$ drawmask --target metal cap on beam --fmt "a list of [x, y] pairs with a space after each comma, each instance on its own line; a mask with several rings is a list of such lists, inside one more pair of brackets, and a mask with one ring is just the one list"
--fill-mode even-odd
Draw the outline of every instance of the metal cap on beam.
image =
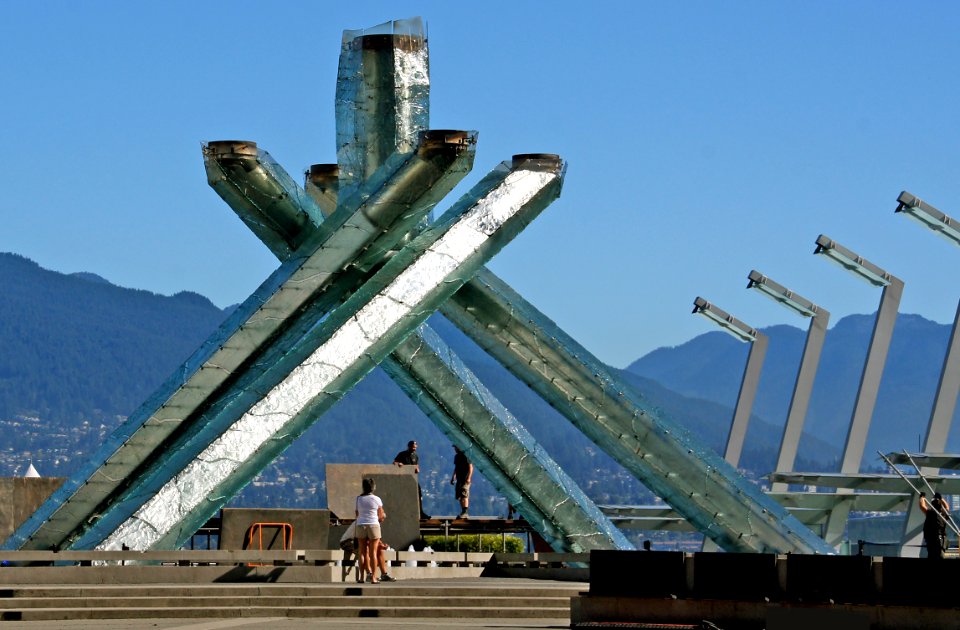
[[258, 147], [256, 142], [240, 140], [224, 140], [220, 141], [210, 141], [205, 145], [212, 155], [219, 159], [224, 159], [246, 157], [256, 157], [258, 154]]

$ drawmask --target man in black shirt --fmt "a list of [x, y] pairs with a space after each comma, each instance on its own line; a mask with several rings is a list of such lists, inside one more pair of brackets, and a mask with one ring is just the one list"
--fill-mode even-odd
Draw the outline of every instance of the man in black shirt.
[[454, 470], [450, 480], [451, 485], [455, 485], [455, 495], [459, 502], [461, 507], [461, 511], [457, 518], [469, 518], [468, 513], [470, 485], [472, 480], [473, 466], [469, 461], [465, 454], [456, 446], [454, 446], [455, 451], [454, 464]]
[[[418, 475], [420, 471], [419, 462], [419, 456], [417, 453], [417, 441], [412, 440], [408, 442], [407, 449], [398, 453], [395, 457], [393, 463], [399, 467], [407, 465], [414, 466], [414, 472]], [[418, 482], [418, 499], [420, 515], [420, 519], [428, 519], [431, 517], [424, 512], [422, 504], [422, 490]]]

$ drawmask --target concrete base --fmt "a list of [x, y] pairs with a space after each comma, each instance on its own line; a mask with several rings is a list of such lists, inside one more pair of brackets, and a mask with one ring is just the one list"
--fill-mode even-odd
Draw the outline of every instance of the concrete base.
[[[375, 494], [382, 499], [387, 518], [382, 525], [382, 536], [384, 541], [396, 550], [405, 550], [420, 539], [420, 519], [417, 478], [411, 466], [399, 467], [391, 465], [356, 464], [326, 464], [328, 507], [340, 519], [351, 521], [355, 518], [356, 497], [362, 492], [362, 479], [368, 477], [374, 479], [376, 486]], [[338, 536], [332, 547], [337, 547]]]
[[327, 500], [327, 507], [338, 519], [353, 520], [355, 516], [355, 499], [362, 491], [362, 479], [366, 477], [376, 477], [378, 485], [377, 495], [386, 501], [388, 497], [379, 486], [381, 476], [388, 475], [403, 475], [417, 479], [412, 466], [399, 467], [391, 464], [325, 464]]
[[0, 542], [6, 540], [55, 490], [61, 486], [66, 478], [34, 477], [29, 478], [17, 477], [15, 478], [0, 478]]
[[416, 477], [412, 475], [390, 475], [372, 474], [371, 476], [377, 484], [377, 493], [384, 502], [384, 510], [387, 516], [381, 527], [383, 540], [396, 550], [404, 550], [420, 540], [418, 490]]

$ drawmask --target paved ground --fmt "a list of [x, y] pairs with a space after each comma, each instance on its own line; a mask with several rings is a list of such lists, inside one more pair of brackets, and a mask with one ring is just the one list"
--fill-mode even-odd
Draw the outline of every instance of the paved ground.
[[496, 620], [478, 619], [349, 619], [339, 618], [317, 619], [265, 618], [202, 620], [164, 619], [53, 621], [23, 622], [1, 622], [0, 627], [39, 630], [116, 630], [139, 629], [174, 630], [227, 630], [237, 628], [268, 628], [272, 630], [296, 630], [345, 628], [349, 630], [359, 630], [365, 628], [374, 628], [378, 630], [409, 630], [413, 628], [423, 628], [429, 630], [476, 630], [488, 628], [513, 628], [518, 629], [569, 628], [568, 620], [500, 619]]

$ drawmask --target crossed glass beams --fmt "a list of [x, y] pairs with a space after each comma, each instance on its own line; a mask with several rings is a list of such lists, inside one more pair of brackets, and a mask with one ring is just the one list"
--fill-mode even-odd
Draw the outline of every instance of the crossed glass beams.
[[[631, 548], [629, 542], [536, 442], [523, 426], [502, 406], [443, 341], [424, 324], [394, 350], [381, 364], [387, 373], [443, 432], [466, 453], [478, 468], [524, 517], [555, 549], [582, 550], [593, 548]], [[260, 160], [247, 160], [238, 168], [232, 168], [232, 153], [217, 150], [227, 143], [210, 143], [204, 155], [210, 183], [241, 218], [256, 213], [252, 196], [238, 198], [220, 185], [223, 174], [229, 171], [233, 189], [246, 191], [250, 182], [259, 180]], [[306, 189], [327, 217], [335, 212], [338, 187], [335, 165], [313, 165], [306, 175]], [[516, 156], [516, 163], [548, 159], [542, 156]], [[285, 195], [283, 203], [294, 206], [298, 196]], [[353, 264], [360, 267], [369, 256], [369, 250]], [[307, 213], [288, 207], [281, 215]], [[282, 261], [282, 248], [270, 247]], [[440, 133], [449, 137], [459, 135], [449, 131]]]
[[[669, 427], [665, 434], [675, 437], [684, 433], [676, 426], [645, 411], [645, 405], [637, 405], [633, 396], [625, 396], [623, 409], [610, 399], [609, 391], [620, 391], [622, 396], [631, 390], [615, 378], [610, 378], [594, 357], [553, 328], [553, 324], [488, 272], [481, 269], [476, 278], [441, 306], [441, 311], [566, 415], [585, 433], [642, 480], [731, 549], [826, 551], [825, 547], [810, 532], [733, 471], [712, 460], [709, 454], [691, 457], [693, 445], [675, 438], [660, 440], [661, 425]], [[652, 436], [643, 458], [637, 458], [636, 432]], [[509, 335], [511, 341], [503, 342], [498, 338], [488, 347], [488, 333]], [[338, 106], [338, 141], [342, 113]], [[549, 349], [550, 361], [543, 354]], [[591, 412], [584, 418], [584, 407]], [[605, 415], [596, 416], [596, 408]], [[581, 392], [571, 398], [571, 391]]]
[[[469, 292], [460, 291], [448, 302], [440, 292], [430, 295], [442, 304], [444, 313], [555, 406], [561, 409], [586, 434], [710, 536], [730, 550], [829, 551], [808, 530], [721, 461], [687, 437], [681, 429], [662, 417], [617, 379], [609, 376], [599, 362], [488, 272], [480, 271]], [[108, 521], [99, 512], [96, 498], [104, 495], [98, 490], [60, 511], [74, 496], [83, 494], [77, 485], [107, 485], [129, 481], [127, 477], [111, 477], [118, 467], [132, 469], [148, 461], [150, 450], [164, 443], [150, 436], [144, 441], [139, 434], [154, 432], [165, 423], [178, 427], [186, 418], [183, 406], [165, 405], [166, 395], [176, 396], [186, 389], [194, 393], [183, 401], [196, 406], [205, 388], [192, 385], [210, 358], [223, 350], [228, 354], [250, 347], [250, 339], [242, 318], [233, 318], [185, 367], [189, 374], [175, 376], [110, 441], [92, 464], [93, 470], [89, 477], [70, 484], [47, 511], [59, 512], [62, 520], [88, 524]], [[286, 288], [286, 279], [267, 282], [260, 295], [253, 295], [249, 306], [258, 327], [269, 321], [280, 321], [290, 328], [280, 335], [289, 337], [264, 351], [258, 374], [268, 374], [266, 383], [228, 388], [225, 397], [208, 408], [225, 419], [251, 405], [232, 396], [267, 395], [273, 379], [282, 379], [285, 367], [269, 359], [277, 352], [297, 341], [313, 330], [302, 319], [288, 322], [268, 309], [261, 315], [256, 303], [265, 297], [282, 306], [288, 302], [272, 296]], [[181, 515], [179, 523], [152, 544], [167, 544], [187, 536], [203, 510], [215, 510], [217, 501], [222, 501], [304, 429], [304, 416], [295, 412], [287, 440], [272, 441], [242, 467], [244, 473], [231, 476], [216, 488], [222, 491], [200, 510]], [[345, 39], [347, 56], [341, 56], [341, 75], [338, 81], [338, 152], [351, 149], [352, 136], [346, 134], [346, 142], [341, 142], [340, 116], [352, 117], [339, 107], [340, 85], [379, 87], [350, 71], [350, 60], [378, 54], [378, 46], [355, 45]], [[410, 98], [392, 109], [406, 120], [426, 120], [425, 59], [415, 59], [404, 67], [411, 71]], [[356, 272], [340, 267], [332, 296], [326, 296], [303, 313], [323, 314], [363, 282]], [[380, 171], [377, 160], [365, 161], [371, 153], [367, 149], [352, 154], [362, 159], [345, 174], [348, 180], [362, 172], [363, 187]], [[416, 240], [383, 268], [393, 274], [424, 251], [426, 240]], [[291, 370], [297, 357], [310, 353], [310, 342], [323, 343], [324, 335], [334, 332], [325, 324], [351, 317], [330, 315], [316, 331], [317, 335], [286, 359]], [[383, 100], [356, 98], [358, 120], [383, 121], [383, 117], [375, 105]], [[396, 133], [398, 156], [408, 155], [414, 126], [401, 125], [386, 134]], [[340, 226], [355, 191], [340, 195], [344, 212], [338, 211], [318, 227], [318, 233]], [[191, 449], [165, 451], [159, 466], [171, 472]], [[36, 532], [25, 526], [12, 543], [17, 546], [29, 537], [28, 544], [45, 546]], [[373, 364], [346, 368], [350, 373], [339, 386], [346, 389]], [[70, 541], [70, 530], [47, 527], [46, 534]], [[426, 304], [415, 308], [417, 316], [405, 319], [404, 326], [416, 323], [416, 318], [432, 309]], [[387, 339], [366, 357], [374, 363], [391, 341]], [[357, 289], [369, 297], [374, 295], [378, 284], [389, 284], [386, 275], [369, 289]], [[157, 422], [151, 421], [159, 409], [177, 414]], [[289, 243], [297, 253], [293, 267], [305, 262], [299, 258], [304, 246]], [[238, 376], [226, 371], [230, 378], [255, 379], [260, 377], [249, 371]], [[348, 297], [345, 303], [362, 309], [363, 298]], [[303, 408], [305, 413], [323, 408], [310, 401]], [[223, 372], [223, 366], [213, 362], [208, 373]], [[190, 441], [189, 434], [183, 443], [202, 445], [206, 438]], [[49, 524], [42, 508], [38, 517], [41, 525]], [[140, 490], [146, 490], [151, 486], [140, 476]], [[622, 401], [610, 398], [610, 392], [619, 392]], [[358, 198], [361, 203], [370, 197], [370, 191]], [[309, 295], [296, 286], [292, 293]], [[328, 393], [334, 399], [343, 389]], [[395, 57], [408, 63], [404, 53]], [[224, 343], [235, 336], [237, 344]], [[137, 491], [126, 495], [136, 500]], [[581, 392], [568, 399], [571, 391]], [[311, 262], [309, 250], [303, 254]], [[288, 262], [280, 267], [289, 270]]]
[[215, 416], [230, 424], [184, 468], [157, 491], [98, 547], [109, 549], [133, 541], [138, 549], [179, 544], [211, 515], [211, 497], [229, 497], [239, 490], [423, 322], [440, 302], [448, 298], [470, 275], [558, 194], [562, 162], [550, 165], [523, 163], [512, 168], [505, 165], [479, 184], [437, 222], [399, 252], [321, 321], [313, 311], [308, 318], [314, 322], [307, 331], [277, 345], [276, 350], [289, 360], [268, 363], [262, 375], [250, 371], [240, 392], [254, 392], [259, 400], [252, 404], [241, 396], [217, 409]]
[[[340, 246], [332, 248], [332, 252], [353, 256], [350, 251], [363, 252], [350, 266], [361, 270], [376, 265], [391, 248], [391, 242], [373, 236], [390, 225], [383, 211], [395, 207], [401, 211], [386, 216], [398, 217], [388, 233], [401, 235], [408, 232], [424, 213], [397, 201], [397, 190], [415, 190], [421, 187], [429, 190], [434, 200], [446, 193], [469, 168], [453, 168], [450, 175], [443, 175], [443, 167], [435, 173], [440, 179], [424, 180], [424, 176], [432, 174], [431, 165], [438, 166], [436, 153], [428, 155], [430, 149], [452, 145], [472, 147], [473, 143], [463, 132], [433, 132], [422, 135], [412, 158], [403, 152], [384, 158], [387, 175], [380, 174], [379, 161], [364, 150], [361, 159], [347, 159], [347, 169], [373, 171], [363, 180], [352, 180], [368, 190], [358, 196], [367, 206], [362, 213], [354, 213], [347, 222], [329, 207], [319, 213], [310, 200], [266, 153], [259, 151], [254, 143], [230, 142], [213, 143], [205, 149], [205, 156], [220, 155], [223, 169], [210, 177], [211, 183], [253, 230], [281, 259], [302, 259], [303, 243], [315, 240], [317, 234], [328, 232], [345, 235]], [[173, 511], [198, 500], [214, 490], [205, 487], [208, 475], [191, 473], [177, 476], [170, 490], [161, 485], [191, 453], [208, 461], [240, 460], [239, 442], [251, 444], [256, 442], [251, 429], [243, 439], [224, 442], [215, 439], [218, 431], [223, 431], [229, 414], [221, 410], [243, 399], [245, 390], [266, 391], [269, 385], [254, 385], [253, 376], [258, 370], [247, 370], [244, 374], [232, 375], [241, 384], [228, 387], [221, 403], [210, 403], [213, 415], [181, 432], [177, 442], [164, 450], [175, 452], [177, 456], [163, 457], [148, 471], [128, 483], [127, 489], [120, 488], [120, 499], [114, 499], [92, 521], [93, 525], [70, 544], [79, 545], [92, 544], [115, 526], [131, 506], [148, 499], [133, 518], [121, 524], [116, 534], [107, 538], [103, 545], [114, 546], [123, 542], [119, 538], [127, 536], [126, 542], [138, 545], [176, 544], [189, 528], [189, 521], [201, 518], [203, 513], [180, 514], [171, 522], [169, 514], [161, 514], [167, 506], [178, 506]], [[594, 506], [595, 517], [577, 517], [577, 492], [589, 504], [577, 487], [553, 463], [553, 469], [543, 476], [549, 481], [537, 485], [534, 493], [518, 494], [516, 486], [501, 489], [534, 525], [543, 524], [542, 534], [559, 549], [581, 550], [596, 546], [605, 547], [628, 547], [626, 540]], [[309, 307], [316, 314], [321, 314], [351, 293], [351, 284], [358, 285], [361, 275], [347, 271], [334, 286], [333, 296], [325, 297]], [[510, 461], [511, 471], [547, 469], [550, 462], [543, 452], [524, 447]], [[555, 170], [561, 165], [556, 159], [542, 156], [519, 156], [515, 165], [521, 173], [535, 165], [550, 165]], [[372, 42], [377, 55], [385, 50], [383, 45], [392, 38], [364, 38], [364, 46], [350, 48], [352, 53], [369, 50], [365, 42]], [[490, 192], [502, 176], [493, 173], [471, 192]], [[222, 346], [236, 348], [236, 352], [251, 352], [255, 344], [248, 343], [248, 335], [235, 343], [229, 340]], [[475, 457], [481, 454], [474, 446], [483, 440], [472, 441], [461, 432], [459, 443]], [[283, 332], [285, 341], [271, 345], [285, 349], [305, 333], [301, 330], [295, 333]], [[510, 189], [522, 189], [515, 183], [494, 195], [499, 204], [510, 204]], [[468, 397], [461, 391], [456, 399], [449, 398], [440, 402], [459, 409], [468, 403]], [[522, 436], [518, 429], [499, 436], [498, 445], [501, 451], [515, 436]], [[568, 528], [555, 526], [557, 520], [571, 520], [581, 519], [580, 528], [573, 532]], [[284, 315], [271, 307], [270, 316], [261, 319], [275, 323], [284, 321]], [[231, 375], [231, 370], [225, 362], [218, 361], [215, 369], [207, 372]], [[214, 448], [218, 442], [222, 442], [221, 454], [198, 452], [205, 444]], [[334, 206], [337, 196], [346, 207], [356, 195], [333, 195]], [[288, 285], [281, 282], [278, 287], [297, 289], [286, 294], [303, 293], [301, 285]], [[288, 352], [281, 351], [278, 360], [291, 366]], [[269, 457], [253, 455], [249, 461], [269, 462]], [[473, 387], [469, 400], [477, 399], [483, 392]], [[228, 482], [235, 486], [250, 478], [247, 472], [236, 481]], [[356, 238], [357, 234], [369, 234], [373, 241], [363, 241]], [[330, 266], [333, 272], [344, 267], [345, 260]], [[367, 227], [363, 221], [369, 217], [378, 224]], [[239, 332], [249, 333], [250, 327], [240, 324]], [[366, 107], [376, 99], [360, 98]], [[186, 383], [196, 380], [197, 372], [192, 372]], [[269, 357], [270, 349], [259, 349], [259, 353]], [[190, 391], [202, 391], [203, 387], [188, 386]], [[274, 362], [260, 358], [260, 364], [270, 365]], [[350, 148], [342, 150], [341, 155], [351, 156]], [[497, 220], [488, 220], [487, 225], [495, 227]], [[337, 225], [349, 226], [348, 230], [336, 229]], [[255, 168], [249, 168], [251, 159], [257, 163]], [[557, 491], [551, 491], [552, 484], [559, 484]], [[606, 532], [603, 523], [596, 523], [597, 518], [607, 523]], [[413, 67], [424, 65], [415, 62], [406, 65]], [[408, 141], [396, 143], [399, 150]], [[370, 131], [370, 125], [360, 125], [366, 131]], [[218, 491], [219, 496], [230, 495], [225, 491]], [[459, 390], [468, 390], [461, 381]], [[295, 323], [289, 330], [297, 330], [299, 325]], [[290, 267], [290, 261], [285, 260], [283, 267]], [[429, 210], [428, 204], [422, 204], [422, 210]], [[324, 223], [321, 214], [330, 215]], [[210, 510], [210, 504], [197, 509]], [[504, 166], [501, 171], [510, 171], [510, 166]], [[472, 148], [467, 152], [472, 162]], [[35, 545], [39, 537], [35, 535], [32, 541]], [[377, 122], [383, 118], [377, 113]], [[497, 475], [491, 475], [496, 484]], [[310, 326], [309, 320], [302, 328]], [[263, 298], [256, 296], [254, 302]], [[451, 255], [449, 248], [445, 256]]]

